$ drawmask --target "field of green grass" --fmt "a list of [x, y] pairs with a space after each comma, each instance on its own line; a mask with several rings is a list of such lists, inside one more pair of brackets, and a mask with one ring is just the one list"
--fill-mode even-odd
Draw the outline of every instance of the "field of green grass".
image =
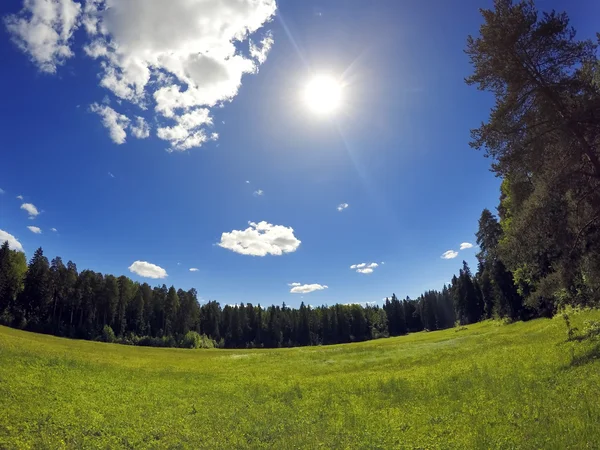
[[[600, 364], [597, 341], [566, 342], [566, 327], [561, 317], [507, 325], [489, 322], [472, 325], [461, 331], [454, 329], [355, 344], [275, 350], [192, 350], [143, 348], [63, 339], [0, 327], [0, 449], [59, 448], [227, 448], [352, 448], [377, 449], [404, 448], [438, 449], [457, 448], [522, 448], [591, 449], [600, 446]], [[600, 320], [600, 312], [585, 312], [572, 315], [573, 324], [581, 328], [584, 320]]]

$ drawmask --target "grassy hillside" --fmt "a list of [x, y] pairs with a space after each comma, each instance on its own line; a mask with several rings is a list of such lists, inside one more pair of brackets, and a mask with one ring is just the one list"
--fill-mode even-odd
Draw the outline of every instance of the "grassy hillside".
[[[566, 342], [566, 329], [562, 318], [505, 325], [489, 322], [473, 325], [462, 331], [449, 330], [340, 346], [269, 350], [188, 350], [141, 348], [63, 339], [0, 327], [0, 448], [382, 448], [594, 448], [600, 441], [600, 366], [596, 341]], [[582, 327], [583, 320], [600, 320], [600, 312], [585, 312], [572, 317], [575, 326]]]

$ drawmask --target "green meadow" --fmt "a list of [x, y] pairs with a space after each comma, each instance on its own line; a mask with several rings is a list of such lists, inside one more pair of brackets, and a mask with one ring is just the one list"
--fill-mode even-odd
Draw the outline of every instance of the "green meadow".
[[[600, 367], [598, 340], [567, 341], [566, 323], [560, 317], [507, 325], [490, 321], [453, 329], [346, 345], [262, 350], [195, 350], [144, 348], [64, 339], [0, 327], [0, 449], [118, 448], [189, 449], [273, 448], [432, 449], [465, 448], [522, 448], [591, 449], [600, 446]], [[582, 329], [585, 320], [600, 320], [600, 311], [571, 314], [572, 325]]]

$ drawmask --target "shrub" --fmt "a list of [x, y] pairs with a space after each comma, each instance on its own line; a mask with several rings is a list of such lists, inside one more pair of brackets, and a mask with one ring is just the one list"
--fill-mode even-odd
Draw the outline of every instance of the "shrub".
[[104, 342], [112, 343], [116, 342], [116, 338], [114, 332], [110, 326], [109, 325], [105, 325], [102, 331], [101, 340]]
[[194, 331], [189, 331], [183, 338], [180, 344], [180, 347], [185, 348], [195, 349], [202, 348], [215, 348], [217, 345], [215, 341], [203, 334], [201, 335]]

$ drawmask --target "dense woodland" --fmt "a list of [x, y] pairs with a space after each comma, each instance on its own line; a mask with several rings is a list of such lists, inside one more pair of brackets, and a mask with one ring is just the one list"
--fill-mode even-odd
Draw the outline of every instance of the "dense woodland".
[[4, 324], [63, 336], [110, 340], [142, 345], [189, 346], [190, 331], [207, 336], [207, 340], [223, 347], [271, 347], [328, 344], [358, 341], [472, 323], [492, 317], [516, 320], [551, 314], [565, 305], [594, 306], [600, 305], [600, 69], [595, 42], [577, 39], [566, 14], [553, 12], [539, 14], [532, 2], [495, 1], [492, 10], [481, 10], [484, 20], [478, 37], [468, 37], [466, 52], [474, 70], [465, 82], [494, 95], [496, 101], [487, 121], [472, 132], [472, 147], [483, 150], [492, 161], [491, 170], [503, 180], [496, 215], [487, 209], [482, 212], [477, 233], [479, 267], [474, 275], [466, 263], [443, 290], [426, 292], [416, 299], [389, 297], [382, 307], [353, 305], [289, 308], [284, 305], [264, 308], [249, 303], [222, 307], [215, 300], [199, 305], [195, 291], [136, 283], [124, 276], [116, 277], [85, 270], [78, 272], [74, 263], [55, 258], [50, 263], [39, 248], [27, 264], [23, 254], [10, 250], [6, 242], [0, 251], [0, 320]]

